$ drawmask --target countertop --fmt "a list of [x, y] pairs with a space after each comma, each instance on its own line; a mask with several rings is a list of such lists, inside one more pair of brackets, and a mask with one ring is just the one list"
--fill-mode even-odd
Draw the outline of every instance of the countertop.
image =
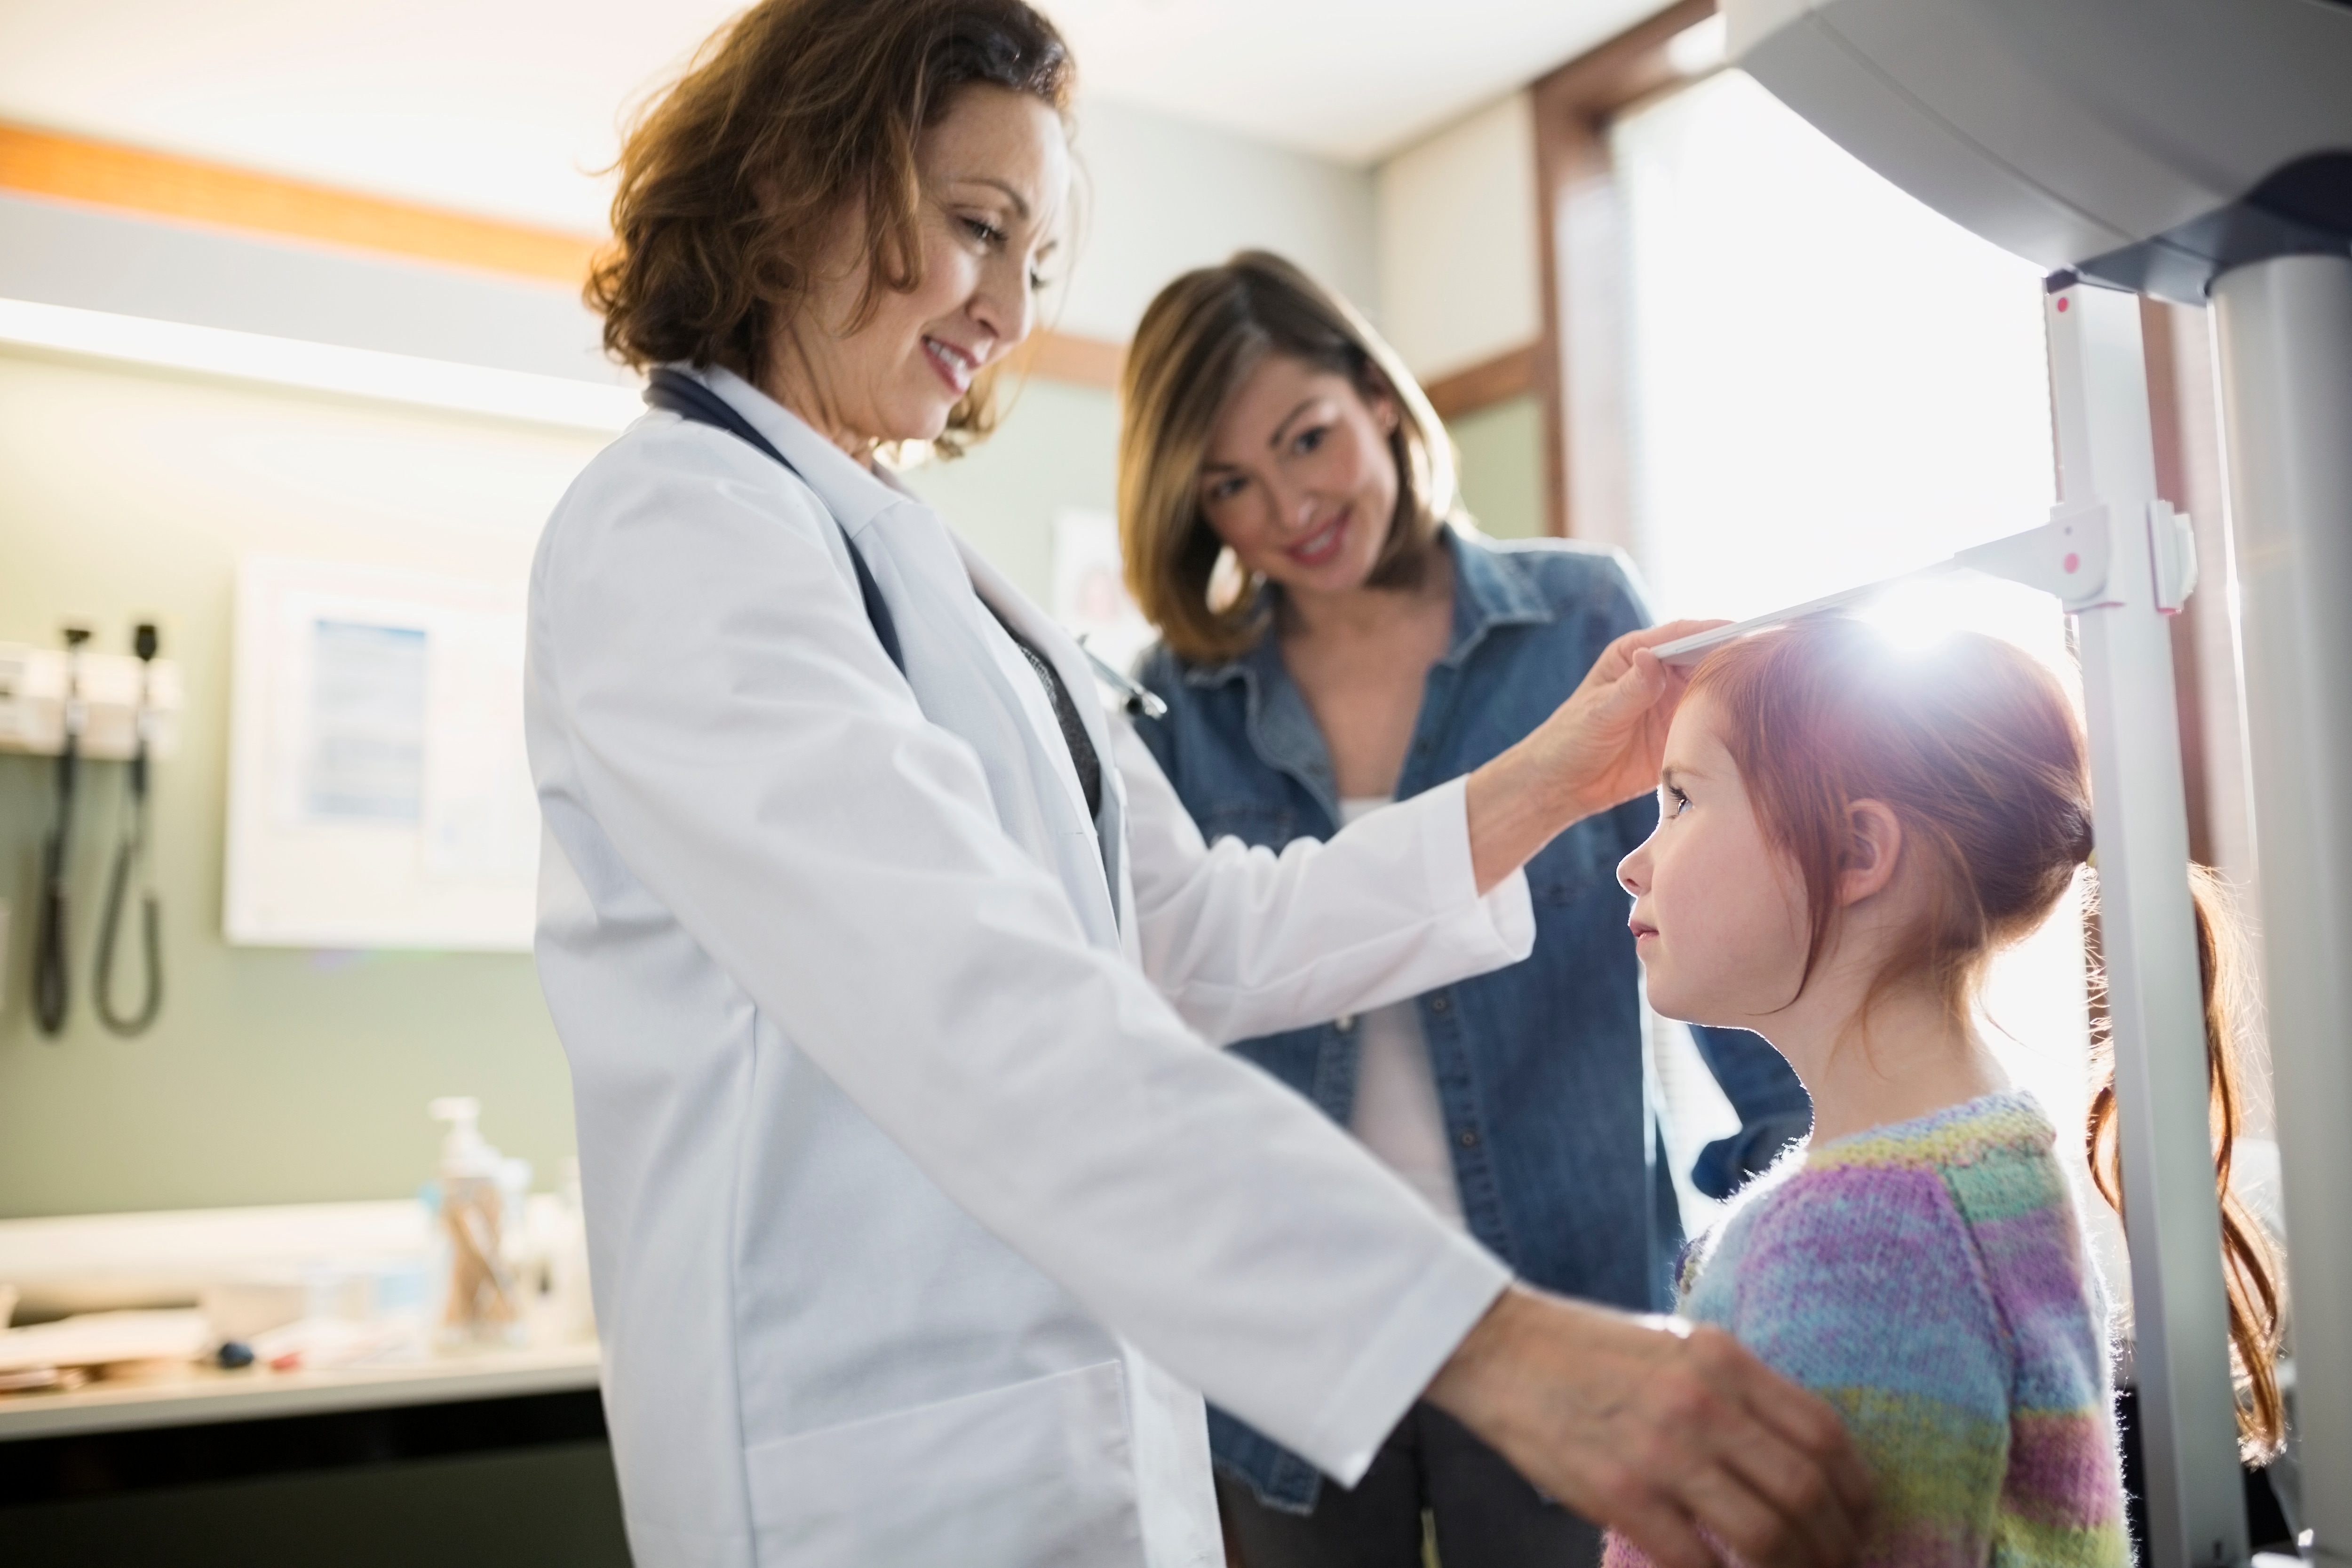
[[95, 1382], [68, 1392], [0, 1395], [0, 1442], [161, 1426], [184, 1426], [402, 1405], [448, 1403], [591, 1389], [598, 1385], [598, 1348], [593, 1342], [541, 1349], [492, 1350], [330, 1370], [275, 1372], [258, 1366], [233, 1372], [197, 1367], [162, 1382]]

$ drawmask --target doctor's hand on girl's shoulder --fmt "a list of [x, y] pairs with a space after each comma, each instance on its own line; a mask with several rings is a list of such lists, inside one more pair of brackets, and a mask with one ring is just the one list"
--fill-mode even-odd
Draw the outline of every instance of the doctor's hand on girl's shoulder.
[[1483, 894], [1576, 822], [1653, 790], [1665, 738], [1689, 672], [1663, 666], [1650, 648], [1727, 623], [1685, 620], [1631, 632], [1609, 643], [1567, 701], [1526, 738], [1469, 775], [1466, 799], [1475, 871]]
[[1504, 1454], [1531, 1482], [1586, 1517], [1616, 1529], [1662, 1568], [1715, 1568], [1717, 1558], [1702, 1530], [1755, 1568], [1842, 1568], [1855, 1557], [1869, 1507], [1871, 1483], [1834, 1411], [1820, 1398], [1775, 1374], [1720, 1331], [1661, 1318], [1638, 1318], [1516, 1286], [1506, 1291], [1433, 1380], [1426, 1395]]

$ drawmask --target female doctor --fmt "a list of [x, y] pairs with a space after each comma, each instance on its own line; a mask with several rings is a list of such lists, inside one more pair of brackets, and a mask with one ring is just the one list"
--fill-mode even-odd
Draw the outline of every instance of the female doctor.
[[765, 0], [728, 26], [630, 138], [614, 209], [617, 242], [589, 286], [616, 353], [656, 373], [652, 411], [591, 463], [551, 516], [534, 567], [529, 627], [528, 736], [547, 829], [537, 954], [573, 1073], [606, 1403], [633, 1550], [640, 1565], [1212, 1564], [1221, 1558], [1200, 1390], [1349, 1483], [1416, 1396], [1436, 1401], [1580, 1512], [1620, 1526], [1669, 1568], [1708, 1568], [1703, 1529], [1758, 1565], [1833, 1568], [1850, 1557], [1867, 1488], [1831, 1411], [1710, 1332], [1622, 1317], [1528, 1290], [1298, 1097], [1205, 1046], [1374, 1006], [1524, 956], [1532, 925], [1520, 864], [1568, 824], [1649, 787], [1675, 683], [1643, 648], [1677, 626], [1620, 639], [1551, 721], [1479, 772], [1282, 856], [1202, 839], [1122, 717], [1104, 711], [1083, 653], [873, 462], [884, 443], [970, 439], [985, 427], [985, 373], [1026, 336], [1066, 195], [1069, 59], [1053, 28], [1018, 0]]

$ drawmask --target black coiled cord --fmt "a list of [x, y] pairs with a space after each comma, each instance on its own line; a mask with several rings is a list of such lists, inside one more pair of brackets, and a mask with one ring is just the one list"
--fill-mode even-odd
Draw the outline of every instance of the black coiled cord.
[[95, 977], [95, 1003], [100, 1021], [112, 1034], [128, 1038], [144, 1032], [154, 1021], [162, 1006], [163, 987], [160, 928], [160, 902], [152, 884], [142, 889], [142, 928], [146, 984], [138, 1012], [126, 1016], [115, 1012], [111, 984], [122, 908], [131, 869], [145, 847], [147, 805], [147, 761], [143, 741], [131, 765], [132, 825], [117, 848], [102, 921]]
[[58, 801], [55, 820], [44, 847], [42, 902], [37, 924], [33, 998], [36, 1021], [43, 1035], [54, 1037], [62, 1032], [69, 1013], [70, 986], [67, 951], [68, 901], [67, 874], [78, 771], [78, 736], [68, 730], [59, 756], [57, 773]]
[[[142, 887], [142, 930], [146, 984], [138, 1011], [128, 1016], [117, 1013], [112, 1001], [112, 977], [123, 904], [131, 871], [147, 851], [150, 822], [149, 752], [146, 671], [142, 667], [142, 688], [136, 747], [128, 769], [129, 821], [116, 852], [102, 920], [95, 978], [95, 1003], [100, 1021], [111, 1033], [126, 1038], [144, 1033], [160, 1013], [163, 993], [159, 899], [150, 879]], [[143, 622], [134, 631], [134, 651], [145, 668], [151, 666], [160, 644], [156, 626]]]
[[44, 880], [41, 907], [37, 923], [33, 1006], [37, 1026], [44, 1035], [54, 1037], [62, 1032], [69, 1014], [70, 984], [67, 949], [69, 902], [67, 882], [79, 769], [79, 746], [83, 720], [79, 675], [78, 651], [89, 634], [83, 628], [68, 626], [64, 634], [68, 654], [63, 742], [58, 763], [56, 818], [44, 849]]

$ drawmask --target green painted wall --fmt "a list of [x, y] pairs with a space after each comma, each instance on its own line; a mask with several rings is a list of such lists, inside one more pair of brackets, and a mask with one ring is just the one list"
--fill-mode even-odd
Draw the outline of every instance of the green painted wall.
[[161, 616], [167, 655], [182, 661], [191, 699], [179, 754], [158, 767], [155, 867], [164, 906], [166, 1004], [151, 1033], [126, 1042], [101, 1030], [90, 1006], [91, 961], [125, 771], [119, 763], [87, 767], [72, 872], [73, 1021], [56, 1042], [37, 1035], [28, 1007], [39, 846], [52, 809], [52, 763], [0, 754], [0, 894], [16, 910], [0, 965], [0, 1215], [396, 1196], [428, 1174], [437, 1142], [424, 1102], [436, 1093], [478, 1094], [489, 1137], [551, 1180], [572, 1143], [568, 1077], [527, 954], [335, 953], [229, 947], [220, 935], [233, 572], [246, 552], [391, 564], [445, 574], [509, 578], [525, 570], [540, 521], [597, 444], [592, 437], [8, 353], [0, 355], [0, 638], [53, 645], [61, 618], [85, 619], [101, 648], [124, 650], [133, 618]]
[[1114, 508], [1118, 407], [1110, 393], [1056, 382], [1033, 381], [1022, 389], [1006, 419], [991, 439], [959, 459], [927, 464], [903, 475], [904, 479], [995, 566], [1042, 604], [1050, 601], [1052, 518], [1062, 508], [1086, 508], [1108, 512]]
[[1460, 460], [1460, 481], [1465, 503], [1484, 531], [1499, 538], [1538, 537], [1546, 531], [1543, 501], [1542, 416], [1539, 400], [1530, 395], [1513, 398], [1454, 420], [1448, 424]]
[[[152, 1033], [125, 1042], [101, 1030], [89, 1005], [89, 971], [123, 782], [121, 763], [87, 766], [73, 873], [74, 1019], [55, 1043], [37, 1035], [27, 1007], [39, 848], [51, 810], [53, 763], [0, 753], [0, 895], [14, 910], [0, 970], [0, 1216], [385, 1197], [411, 1193], [429, 1172], [437, 1142], [424, 1104], [439, 1093], [479, 1096], [487, 1135], [551, 1184], [573, 1145], [568, 1075], [527, 954], [310, 952], [231, 947], [220, 936], [233, 576], [249, 551], [509, 580], [524, 572], [542, 519], [599, 441], [593, 437], [0, 351], [0, 639], [50, 644], [68, 616], [93, 626], [99, 647], [123, 649], [134, 618], [162, 616], [167, 654], [183, 661], [191, 698], [180, 753], [158, 769], [156, 868], [165, 910], [166, 1007]], [[998, 437], [967, 459], [916, 470], [911, 482], [1029, 591], [1049, 587], [1050, 519], [1060, 506], [1109, 507], [1115, 416], [1109, 395], [1041, 382], [1028, 387]]]

